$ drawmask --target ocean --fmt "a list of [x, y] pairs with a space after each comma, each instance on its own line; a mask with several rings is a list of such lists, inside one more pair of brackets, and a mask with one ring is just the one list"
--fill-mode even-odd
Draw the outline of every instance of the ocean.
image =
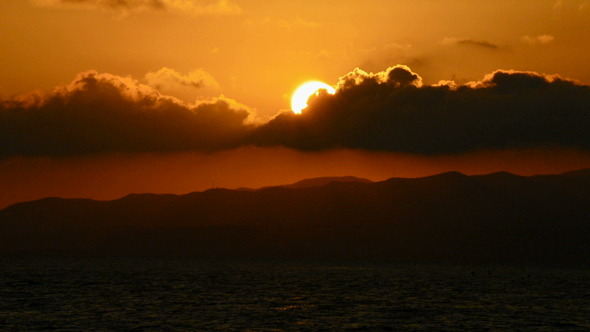
[[404, 264], [381, 262], [313, 261], [261, 261], [209, 260], [190, 258], [81, 258], [45, 257], [41, 258], [0, 258], [0, 331], [330, 331], [385, 331], [526, 330], [544, 331], [567, 330], [575, 331], [590, 330], [590, 268], [550, 268], [488, 265]]

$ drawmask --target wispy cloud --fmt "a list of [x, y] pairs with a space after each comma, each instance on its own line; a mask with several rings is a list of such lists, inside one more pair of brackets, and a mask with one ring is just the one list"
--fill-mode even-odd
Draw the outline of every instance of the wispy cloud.
[[490, 42], [482, 40], [464, 39], [453, 37], [445, 37], [439, 42], [443, 45], [450, 45], [467, 46], [471, 46], [494, 50], [499, 48], [499, 46]]
[[535, 37], [530, 37], [532, 36], [526, 35], [521, 37], [521, 41], [526, 44], [533, 46], [538, 45], [545, 45], [553, 42], [555, 38], [554, 37], [553, 35], [547, 34], [542, 34], [544, 35], [539, 35]]
[[185, 74], [179, 72], [166, 66], [156, 71], [147, 73], [144, 77], [143, 82], [164, 94], [168, 94], [189, 102], [202, 99], [205, 97], [217, 96], [220, 92], [220, 86], [213, 76], [202, 69], [193, 70]]
[[155, 72], [150, 72], [145, 75], [145, 79], [149, 86], [158, 87], [165, 85], [178, 85], [196, 88], [212, 88], [219, 89], [219, 83], [207, 72], [201, 69], [194, 70], [186, 74], [182, 74], [175, 70], [167, 67], [164, 67]]
[[166, 11], [194, 15], [219, 15], [238, 14], [242, 12], [241, 7], [230, 0], [30, 0], [34, 4], [40, 6], [59, 8], [81, 8], [111, 10], [122, 16], [128, 15], [129, 13], [148, 10]]

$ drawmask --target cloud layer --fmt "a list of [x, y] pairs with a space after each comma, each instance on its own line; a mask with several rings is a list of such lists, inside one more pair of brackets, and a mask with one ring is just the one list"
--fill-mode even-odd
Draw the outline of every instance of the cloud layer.
[[456, 86], [453, 82], [444, 82], [431, 86], [422, 86], [420, 77], [405, 66], [396, 66], [376, 74], [366, 73], [358, 69], [341, 78], [336, 95], [322, 94], [310, 102], [310, 106], [299, 117], [289, 113], [281, 114], [257, 131], [255, 141], [259, 144], [278, 144], [301, 149], [322, 149], [338, 147], [405, 152], [423, 154], [438, 154], [459, 153], [475, 150], [551, 146], [561, 146], [585, 149], [590, 149], [590, 87], [554, 76], [546, 76], [531, 72], [504, 71], [500, 70], [488, 75], [481, 81]]
[[32, 94], [20, 98], [4, 101], [0, 105], [0, 139], [3, 143], [0, 149], [0, 156], [21, 155], [71, 155], [107, 152], [141, 152], [191, 150], [216, 150], [234, 147], [244, 140], [249, 127], [246, 123], [251, 114], [248, 108], [228, 98], [220, 97], [189, 106], [175, 98], [163, 95], [156, 90], [129, 78], [89, 71], [79, 74], [70, 85], [57, 87], [51, 94]]
[[0, 101], [0, 157], [23, 155], [63, 156], [115, 152], [159, 152], [192, 150], [213, 151], [247, 145], [281, 146], [303, 150], [317, 150], [339, 148], [404, 152], [418, 154], [452, 154], [482, 150], [517, 148], [564, 147], [590, 151], [590, 87], [558, 76], [526, 72], [499, 70], [487, 75], [480, 81], [459, 85], [451, 81], [443, 81], [434, 85], [424, 85], [421, 77], [406, 66], [399, 65], [375, 74], [356, 69], [341, 77], [334, 95], [322, 93], [310, 100], [309, 107], [300, 115], [282, 112], [266, 123], [255, 124], [253, 110], [228, 98], [220, 97], [190, 105], [130, 78], [91, 71], [79, 74], [71, 84], [58, 87], [51, 93], [30, 95]]

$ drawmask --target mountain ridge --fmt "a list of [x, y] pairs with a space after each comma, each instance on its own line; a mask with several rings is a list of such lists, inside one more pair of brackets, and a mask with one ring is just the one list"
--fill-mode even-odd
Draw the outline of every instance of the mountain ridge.
[[287, 184], [266, 186], [255, 188], [241, 187], [234, 190], [251, 191], [262, 190], [270, 188], [280, 187], [294, 189], [312, 187], [322, 186], [334, 182], [351, 182], [370, 183], [375, 182], [368, 179], [352, 176], [339, 176], [329, 177], [319, 177], [309, 178], [297, 181], [293, 183]]
[[465, 175], [454, 171], [421, 178], [394, 178], [377, 182], [323, 180], [324, 185], [296, 187], [274, 186], [252, 191], [213, 189], [181, 195], [161, 194], [133, 194], [111, 201], [51, 198], [15, 204], [0, 211], [0, 254], [20, 255], [59, 254], [124, 255], [185, 255], [203, 257], [237, 257], [386, 259], [400, 261], [449, 261], [456, 262], [581, 263], [590, 261], [590, 172], [581, 171], [574, 174], [522, 176], [501, 172], [484, 175]]

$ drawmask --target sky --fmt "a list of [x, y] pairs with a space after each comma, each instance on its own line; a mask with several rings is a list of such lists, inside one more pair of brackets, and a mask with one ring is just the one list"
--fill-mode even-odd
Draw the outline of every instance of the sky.
[[[16, 202], [52, 196], [112, 199], [134, 192], [167, 192], [179, 194], [211, 187], [255, 187], [292, 182], [314, 176], [354, 175], [379, 181], [394, 176], [422, 176], [452, 169], [472, 174], [506, 170], [525, 175], [573, 170], [590, 166], [590, 0], [465, 1], [461, 0], [332, 1], [192, 0], [15, 0], [0, 2], [0, 187], [0, 208]], [[319, 92], [300, 116], [290, 112], [290, 97], [298, 86], [309, 80], [320, 80], [337, 88], [334, 95]]]

